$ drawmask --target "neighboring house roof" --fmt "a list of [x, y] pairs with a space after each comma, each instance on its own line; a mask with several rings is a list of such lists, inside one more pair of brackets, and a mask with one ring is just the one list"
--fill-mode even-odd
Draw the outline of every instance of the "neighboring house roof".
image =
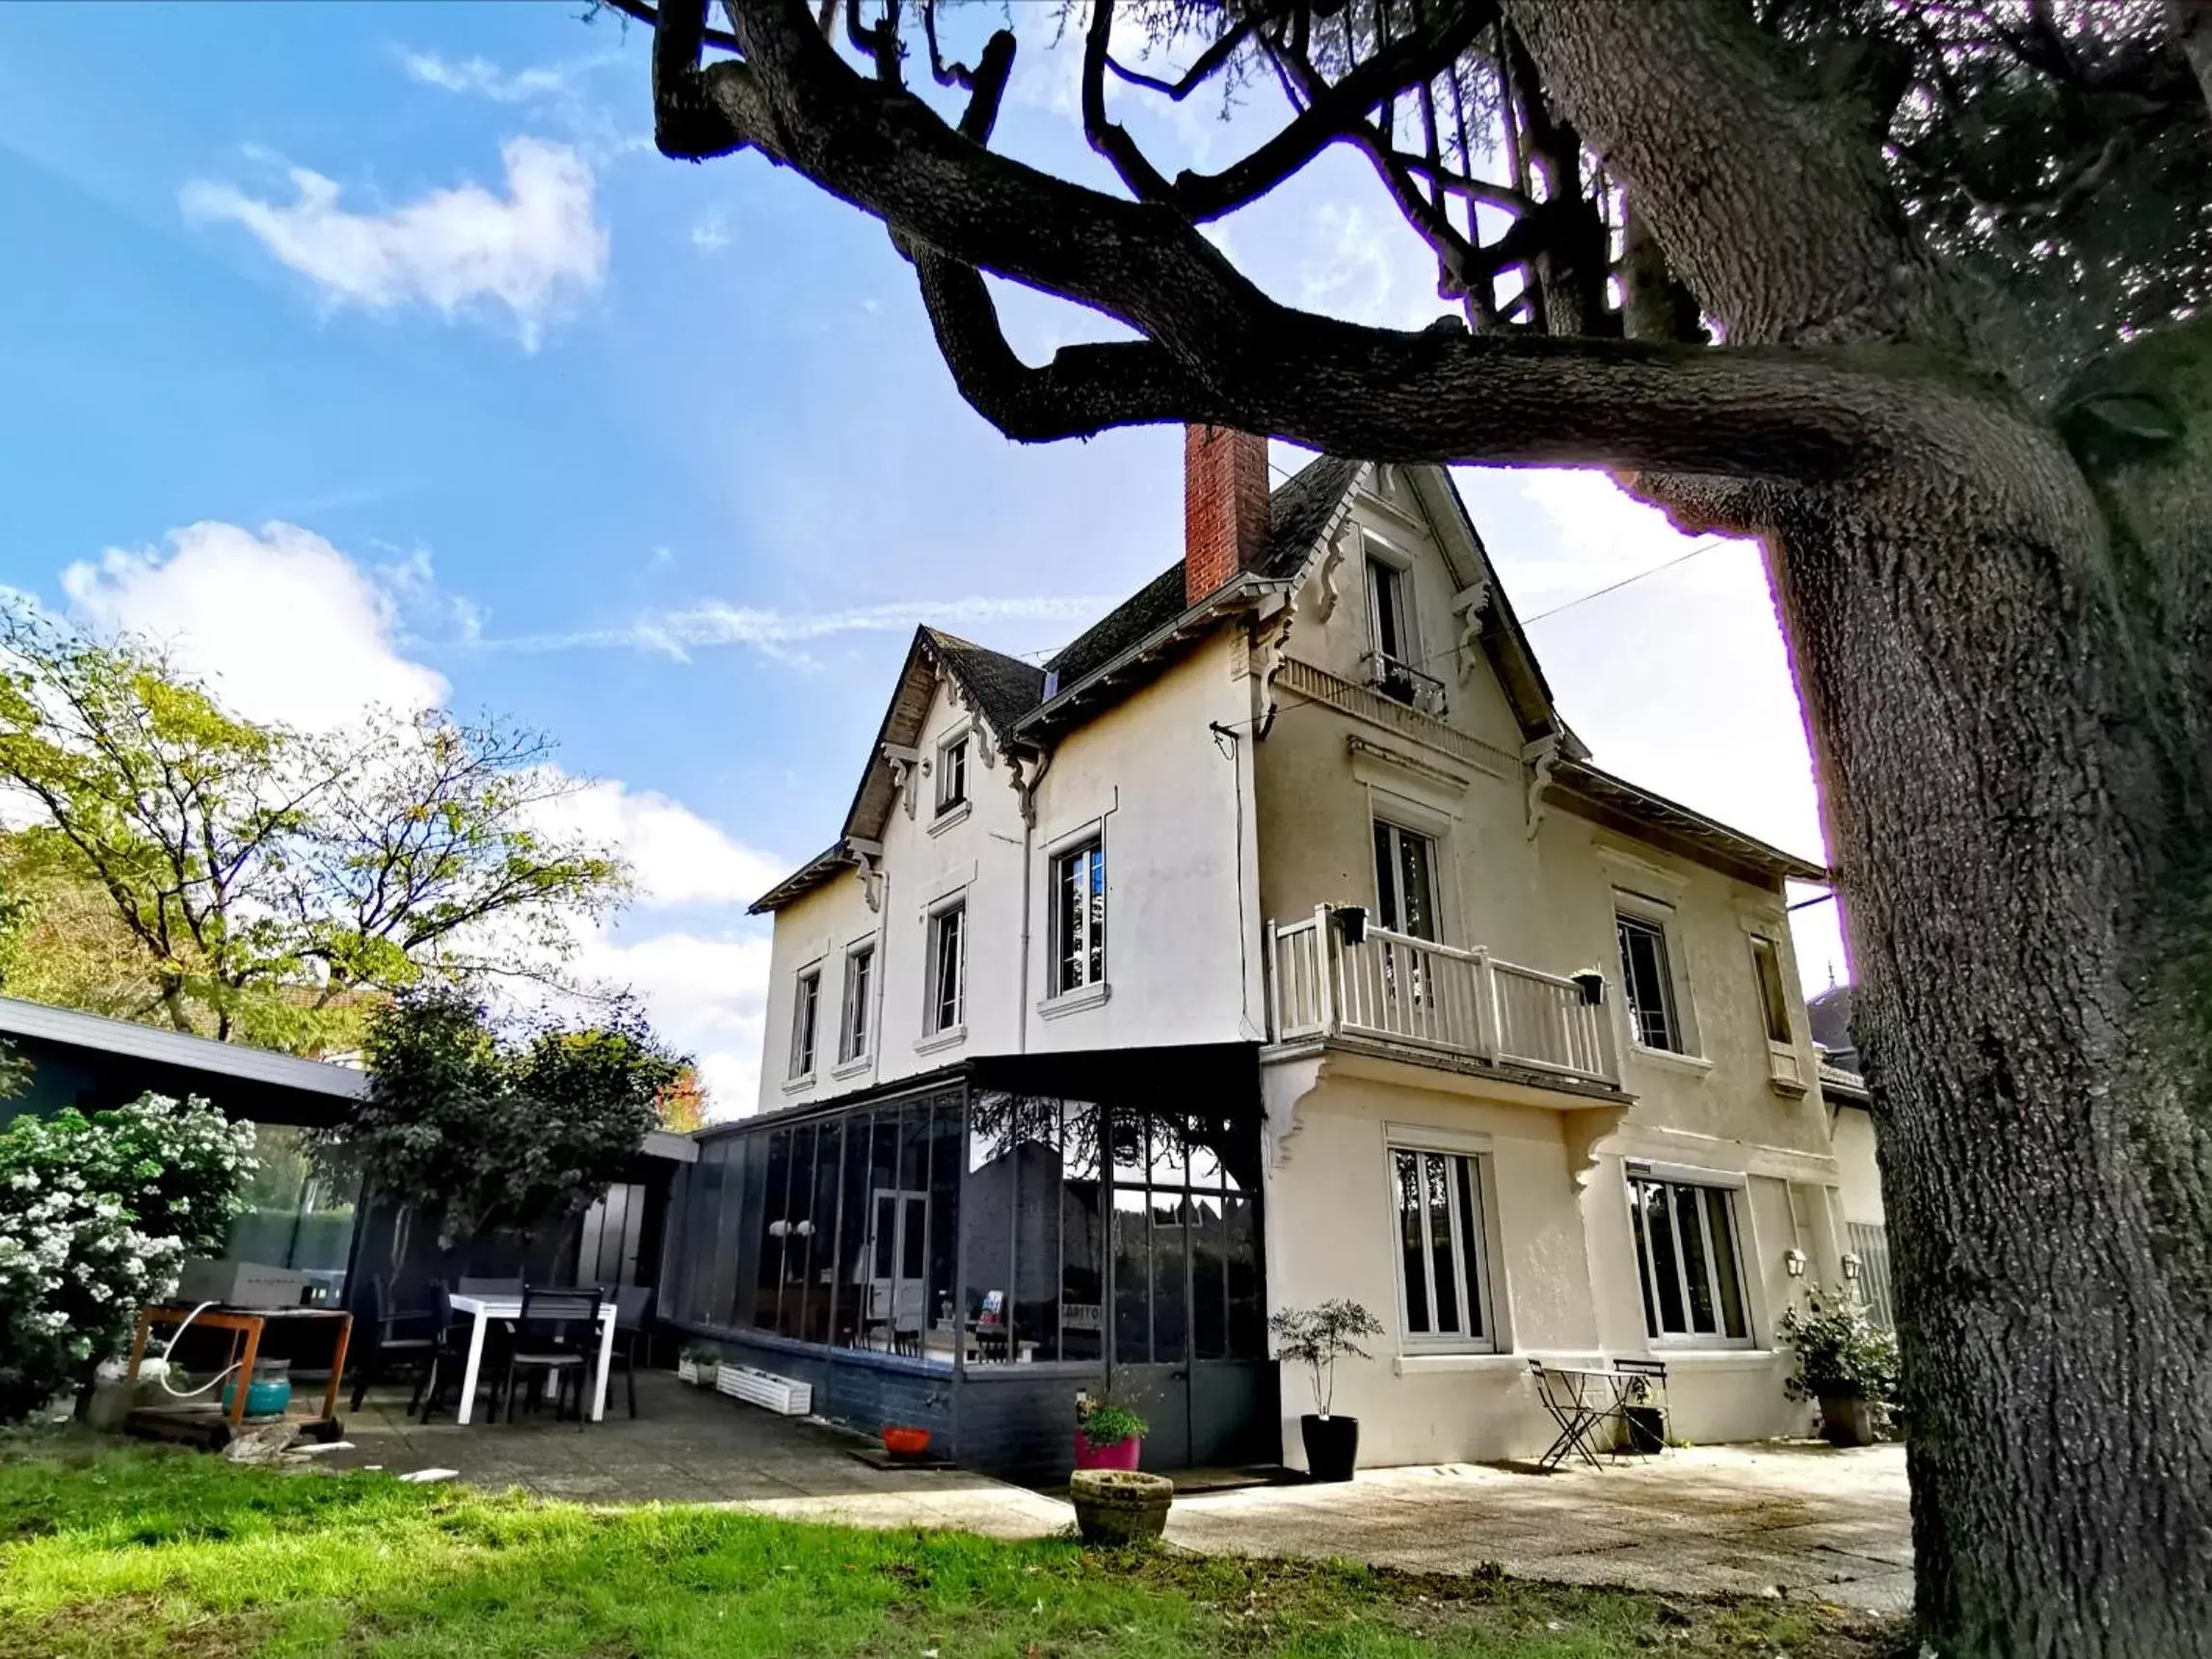
[[1824, 1059], [1819, 1068], [1819, 1077], [1824, 1098], [1841, 1104], [1865, 1107], [1871, 1104], [1871, 1095], [1864, 1078], [1856, 1071], [1838, 1066]]
[[[879, 842], [898, 793], [890, 751], [917, 746], [941, 672], [955, 681], [999, 747], [1047, 748], [1059, 733], [1120, 701], [1162, 671], [1191, 640], [1270, 595], [1295, 594], [1327, 552], [1369, 463], [1324, 454], [1273, 488], [1267, 547], [1255, 566], [1193, 605], [1186, 602], [1184, 564], [1179, 559], [1040, 667], [935, 629], [918, 629], [838, 843], [779, 882], [750, 907], [753, 914], [776, 911], [863, 862]], [[1553, 784], [1703, 858], [1768, 877], [1826, 881], [1825, 870], [1586, 764], [1587, 749], [1559, 717], [1544, 674], [1447, 468], [1404, 468], [1460, 592], [1482, 594], [1477, 637], [1494, 667], [1527, 742], [1554, 745], [1559, 758]]]
[[1860, 1072], [1860, 1056], [1852, 1027], [1854, 1007], [1853, 987], [1846, 983], [1833, 986], [1807, 999], [1808, 1026], [1813, 1042], [1824, 1051], [1824, 1067], [1832, 1067], [1853, 1077]]
[[177, 1069], [345, 1099], [366, 1098], [369, 1077], [361, 1070], [71, 1009], [0, 997], [0, 1034], [19, 1036], [148, 1061]]

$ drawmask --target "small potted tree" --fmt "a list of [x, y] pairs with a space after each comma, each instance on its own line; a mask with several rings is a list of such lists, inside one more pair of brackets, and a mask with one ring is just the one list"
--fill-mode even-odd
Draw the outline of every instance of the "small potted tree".
[[1318, 1412], [1300, 1417], [1301, 1434], [1311, 1478], [1318, 1482], [1344, 1482], [1351, 1480], [1357, 1458], [1359, 1427], [1357, 1418], [1333, 1414], [1334, 1365], [1342, 1357], [1369, 1358], [1359, 1342], [1383, 1334], [1384, 1327], [1361, 1303], [1338, 1298], [1312, 1309], [1285, 1309], [1270, 1317], [1269, 1327], [1277, 1339], [1278, 1358], [1309, 1367]]
[[1142, 1415], [1104, 1392], [1095, 1398], [1085, 1391], [1077, 1395], [1076, 1467], [1079, 1470], [1135, 1470], [1139, 1465], [1142, 1438], [1149, 1431], [1149, 1423]]
[[1847, 1287], [1839, 1287], [1826, 1294], [1809, 1291], [1802, 1308], [1787, 1308], [1778, 1323], [1779, 1333], [1797, 1354], [1797, 1367], [1784, 1388], [1791, 1399], [1819, 1403], [1823, 1437], [1839, 1447], [1871, 1445], [1897, 1398], [1900, 1368], [1896, 1336], [1873, 1324], [1866, 1308]]

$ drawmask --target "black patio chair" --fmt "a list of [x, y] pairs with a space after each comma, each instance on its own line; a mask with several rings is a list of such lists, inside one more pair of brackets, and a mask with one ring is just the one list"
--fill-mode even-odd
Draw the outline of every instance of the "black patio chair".
[[558, 1421], [563, 1402], [573, 1389], [579, 1431], [588, 1419], [585, 1395], [593, 1380], [599, 1347], [601, 1296], [597, 1287], [558, 1289], [533, 1287], [525, 1283], [521, 1292], [520, 1316], [507, 1356], [504, 1384], [508, 1423], [514, 1422], [519, 1374], [526, 1375], [534, 1402], [541, 1399], [545, 1380], [549, 1377], [555, 1381], [555, 1416]]
[[357, 1303], [348, 1357], [356, 1372], [351, 1409], [360, 1412], [369, 1387], [401, 1375], [413, 1375], [418, 1396], [435, 1348], [434, 1309], [428, 1308], [400, 1312], [390, 1308], [386, 1281], [381, 1277], [371, 1277]]
[[[1617, 1458], [1625, 1450], [1639, 1456], [1661, 1454], [1671, 1437], [1669, 1404], [1666, 1393], [1667, 1368], [1664, 1362], [1649, 1359], [1614, 1358], [1613, 1371], [1629, 1379], [1621, 1389], [1619, 1435], [1614, 1442], [1613, 1456]], [[1657, 1445], [1646, 1446], [1651, 1419], [1631, 1414], [1650, 1412], [1657, 1423]]]
[[616, 1306], [614, 1345], [609, 1365], [625, 1374], [628, 1414], [634, 1420], [637, 1415], [636, 1376], [641, 1351], [647, 1343], [654, 1292], [653, 1287], [619, 1287], [613, 1293]]
[[[419, 1421], [426, 1424], [450, 1391], [457, 1399], [466, 1371], [473, 1320], [456, 1317], [450, 1305], [450, 1294], [441, 1281], [433, 1286], [434, 1347], [428, 1370], [409, 1408], [419, 1411]], [[501, 1371], [512, 1337], [508, 1322], [493, 1321], [487, 1325], [484, 1351], [479, 1360], [478, 1391], [489, 1395], [489, 1413], [497, 1415]]]

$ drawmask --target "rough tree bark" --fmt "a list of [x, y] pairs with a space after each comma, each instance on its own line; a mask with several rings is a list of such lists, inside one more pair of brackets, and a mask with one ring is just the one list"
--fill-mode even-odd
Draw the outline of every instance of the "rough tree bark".
[[[1053, 179], [984, 147], [1012, 40], [974, 87], [982, 116], [957, 130], [897, 86], [895, 57], [869, 82], [840, 61], [796, 0], [725, 0], [735, 60], [700, 67], [701, 0], [670, 0], [654, 60], [661, 147], [692, 159], [750, 147], [883, 221], [915, 261], [935, 330], [965, 396], [1011, 436], [1039, 441], [1139, 421], [1207, 419], [1377, 460], [1604, 463], [1645, 476], [1669, 511], [1761, 536], [1808, 719], [1851, 934], [1901, 1285], [1922, 1629], [1944, 1654], [2146, 1659], [2212, 1652], [2212, 1416], [2200, 1404], [2212, 1317], [2212, 320], [2144, 341], [2053, 420], [1974, 358], [1963, 298], [1918, 245], [1883, 176], [1877, 113], [1799, 84], [1736, 0], [1501, 0], [1559, 117], [1590, 144], [1725, 343], [1715, 347], [1358, 328], [1281, 308], [1231, 268], [1141, 157], [1115, 160], [1135, 201]], [[983, 270], [1097, 308], [1142, 336], [1024, 365], [999, 334]], [[2203, 0], [2170, 0], [2194, 62], [2204, 63]]]
[[[1852, 943], [1858, 1026], [1877, 1108], [1906, 1349], [1920, 1621], [1943, 1650], [1964, 1654], [2169, 1655], [2212, 1651], [2212, 1423], [2201, 1408], [2203, 1357], [2212, 1351], [2212, 923], [2203, 712], [2204, 559], [2212, 552], [2212, 332], [2150, 354], [2130, 392], [2175, 415], [2187, 438], [2092, 470], [2026, 406], [1860, 477], [1757, 493], [1762, 536], [1807, 715]], [[1553, 90], [1637, 195], [1676, 264], [1733, 341], [1880, 341], [1940, 350], [1972, 378], [1941, 282], [1914, 254], [1861, 145], [1826, 136], [1852, 117], [1789, 86], [1719, 10], [1614, 8], [1509, 0]]]

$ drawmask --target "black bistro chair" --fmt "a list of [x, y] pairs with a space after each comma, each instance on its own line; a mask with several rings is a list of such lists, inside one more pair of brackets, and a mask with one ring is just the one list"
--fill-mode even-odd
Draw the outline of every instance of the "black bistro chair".
[[[466, 1372], [473, 1320], [453, 1314], [447, 1288], [441, 1281], [433, 1286], [434, 1344], [430, 1363], [410, 1410], [419, 1407], [419, 1420], [425, 1424], [449, 1394], [457, 1400]], [[480, 1358], [478, 1393], [490, 1392], [490, 1412], [497, 1413], [500, 1373], [512, 1339], [507, 1322], [493, 1321], [487, 1325], [484, 1351]]]
[[[652, 1286], [618, 1287], [613, 1293], [616, 1305], [614, 1343], [609, 1368], [623, 1372], [626, 1381], [628, 1414], [634, 1420], [638, 1414], [635, 1378], [641, 1355], [649, 1340], [652, 1310], [654, 1293]], [[590, 1350], [596, 1354], [596, 1332]]]
[[434, 1308], [397, 1313], [390, 1308], [386, 1280], [372, 1276], [355, 1309], [355, 1320], [348, 1356], [356, 1374], [351, 1409], [360, 1412], [369, 1387], [401, 1375], [413, 1375], [419, 1395], [424, 1372], [431, 1366], [436, 1340]]
[[551, 1289], [525, 1285], [521, 1291], [520, 1315], [508, 1353], [504, 1379], [508, 1422], [514, 1421], [518, 1381], [526, 1378], [535, 1403], [548, 1378], [555, 1382], [555, 1419], [573, 1389], [579, 1430], [588, 1419], [586, 1396], [594, 1380], [599, 1350], [599, 1324], [602, 1298], [598, 1287]]

